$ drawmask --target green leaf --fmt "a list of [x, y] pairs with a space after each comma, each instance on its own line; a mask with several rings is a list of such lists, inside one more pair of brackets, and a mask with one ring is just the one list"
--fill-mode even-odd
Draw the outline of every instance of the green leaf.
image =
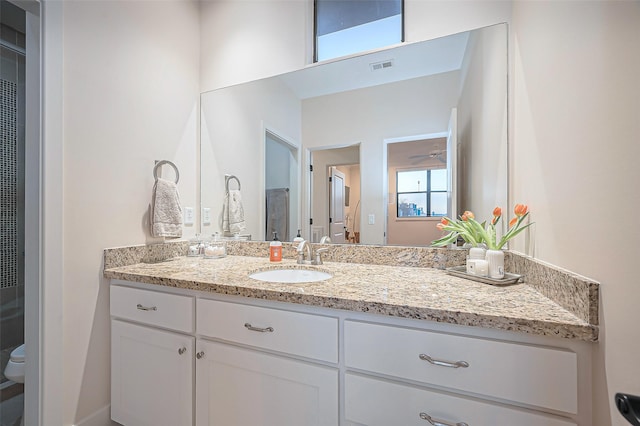
[[454, 232], [452, 232], [441, 238], [437, 240], [432, 241], [431, 244], [433, 246], [440, 247], [448, 244], [451, 243], [457, 239], [458, 234]]

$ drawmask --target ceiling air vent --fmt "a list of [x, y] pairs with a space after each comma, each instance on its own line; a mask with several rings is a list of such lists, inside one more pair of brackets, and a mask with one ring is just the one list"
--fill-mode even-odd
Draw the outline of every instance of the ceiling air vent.
[[393, 65], [393, 61], [394, 60], [390, 59], [389, 60], [385, 60], [380, 62], [372, 63], [370, 65], [372, 71], [376, 71], [384, 69], [391, 68]]

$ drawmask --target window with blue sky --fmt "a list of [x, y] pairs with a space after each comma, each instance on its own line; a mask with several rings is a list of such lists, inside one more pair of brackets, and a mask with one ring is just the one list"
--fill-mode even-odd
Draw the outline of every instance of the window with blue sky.
[[315, 61], [322, 61], [361, 52], [393, 45], [403, 41], [403, 0], [315, 0]]

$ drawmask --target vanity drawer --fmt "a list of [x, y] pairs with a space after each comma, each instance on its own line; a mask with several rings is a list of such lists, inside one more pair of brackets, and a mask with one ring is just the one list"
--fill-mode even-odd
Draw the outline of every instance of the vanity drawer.
[[345, 321], [345, 363], [348, 368], [353, 368], [488, 396], [575, 414], [577, 410], [577, 357], [575, 353], [563, 350], [495, 341], [406, 328], [351, 321]]
[[110, 312], [112, 316], [120, 318], [187, 333], [192, 333], [194, 329], [194, 298], [191, 297], [118, 286], [110, 286]]
[[338, 363], [338, 322], [337, 318], [286, 311], [274, 309], [203, 299], [197, 299], [197, 334], [204, 336], [249, 345], [256, 347], [334, 363]]
[[349, 373], [345, 374], [345, 416], [348, 421], [361, 425], [374, 426], [400, 425], [407, 426], [425, 426], [430, 424], [426, 416], [431, 418], [432, 424], [453, 425], [467, 424], [473, 426], [515, 425], [520, 426], [577, 426], [574, 422], [554, 416], [548, 416], [541, 413], [482, 402], [475, 399], [469, 399], [420, 388], [413, 387], [379, 379]]

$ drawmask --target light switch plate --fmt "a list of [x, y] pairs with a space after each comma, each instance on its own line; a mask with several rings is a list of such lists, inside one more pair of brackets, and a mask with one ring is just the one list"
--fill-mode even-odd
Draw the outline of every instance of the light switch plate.
[[194, 211], [193, 207], [185, 207], [184, 212], [184, 224], [187, 225], [193, 225], [194, 223]]
[[369, 214], [368, 217], [368, 224], [370, 225], [374, 225], [375, 223], [375, 215], [373, 214]]
[[202, 213], [203, 221], [203, 225], [210, 225], [211, 223], [211, 208], [203, 208], [203, 215]]

